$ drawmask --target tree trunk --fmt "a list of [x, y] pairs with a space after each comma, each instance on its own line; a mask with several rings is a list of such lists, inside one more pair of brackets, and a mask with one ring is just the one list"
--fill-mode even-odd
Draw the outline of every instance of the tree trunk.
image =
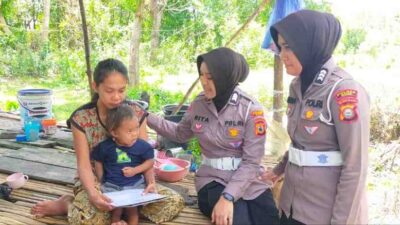
[[161, 23], [162, 18], [164, 9], [167, 4], [167, 0], [151, 0], [151, 12], [153, 21], [151, 37], [151, 54], [150, 58], [152, 63], [156, 58], [156, 52], [159, 45], [159, 38]]
[[5, 19], [2, 13], [2, 11], [1, 0], [0, 1], [0, 29], [1, 29], [7, 34], [11, 34], [11, 33], [10, 29], [9, 29]]
[[84, 39], [85, 55], [86, 64], [87, 70], [86, 70], [88, 81], [89, 86], [90, 90], [90, 94], [93, 95], [94, 93], [92, 87], [92, 73], [90, 63], [90, 51], [89, 40], [88, 36], [86, 20], [84, 4], [83, 5], [83, 0], [79, 0], [80, 13], [81, 15], [82, 23], [83, 35]]
[[42, 40], [45, 44], [48, 40], [49, 27], [50, 17], [50, 10], [51, 0], [43, 0], [43, 5], [44, 15], [43, 19], [42, 36]]
[[245, 29], [252, 20], [260, 13], [269, 2], [269, 0], [263, 0], [258, 7], [253, 13], [242, 26], [243, 27], [239, 28], [225, 45], [226, 47], [230, 45], [234, 39], [238, 36], [241, 31]]
[[278, 55], [274, 55], [274, 81], [273, 110], [273, 119], [278, 122], [280, 123], [282, 122], [283, 112], [284, 112], [283, 105], [283, 65]]
[[139, 84], [139, 57], [140, 39], [142, 31], [143, 12], [144, 10], [144, 0], [139, 0], [139, 2], [137, 10], [135, 16], [135, 20], [133, 26], [132, 36], [131, 43], [131, 47], [129, 65], [129, 69], [130, 85], [133, 86], [138, 86]]

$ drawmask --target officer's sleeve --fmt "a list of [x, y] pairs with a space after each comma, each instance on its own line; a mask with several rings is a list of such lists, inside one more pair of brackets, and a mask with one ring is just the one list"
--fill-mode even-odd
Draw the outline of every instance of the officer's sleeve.
[[276, 166], [274, 167], [273, 172], [277, 175], [282, 175], [284, 173], [286, 165], [288, 161], [288, 151], [286, 151], [282, 158]]
[[266, 123], [263, 115], [263, 111], [261, 106], [257, 104], [252, 106], [249, 114], [245, 124], [245, 133], [242, 147], [243, 149], [242, 161], [239, 165], [239, 168], [235, 171], [225, 189], [224, 192], [231, 194], [234, 197], [235, 201], [241, 198], [244, 192], [249, 186], [259, 175], [261, 161], [264, 155], [265, 148], [264, 148], [266, 136]]
[[189, 140], [193, 135], [191, 128], [192, 107], [193, 103], [191, 105], [184, 115], [182, 119], [179, 123], [172, 122], [158, 116], [152, 113], [148, 114], [147, 123], [150, 128], [154, 130], [159, 134], [168, 139], [179, 143], [183, 143]]
[[[282, 175], [285, 171], [286, 166], [288, 161], [288, 156], [289, 152], [287, 151], [286, 151], [282, 158], [274, 168], [273, 171], [276, 175]], [[289, 92], [288, 105], [287, 107], [290, 107], [289, 105], [292, 104], [294, 105], [290, 110], [293, 111], [296, 103], [296, 99], [294, 96], [296, 96], [294, 88], [295, 80], [293, 80], [290, 85], [289, 90]], [[289, 98], [294, 99], [294, 102], [290, 102], [289, 99]], [[289, 108], [287, 110], [288, 113], [289, 111]], [[297, 104], [301, 104], [299, 103], [297, 103]]]
[[344, 162], [342, 168], [339, 182], [337, 186], [337, 193], [332, 215], [331, 224], [354, 224], [359, 213], [365, 189], [368, 163], [369, 130], [370, 114], [370, 104], [369, 97], [364, 88], [353, 80], [346, 80], [341, 82], [334, 92], [330, 102], [332, 115], [340, 149], [342, 156]]

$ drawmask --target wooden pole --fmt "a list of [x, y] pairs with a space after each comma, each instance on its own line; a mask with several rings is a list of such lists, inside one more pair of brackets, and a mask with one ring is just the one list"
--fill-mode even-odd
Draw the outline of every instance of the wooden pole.
[[82, 25], [84, 41], [85, 53], [86, 67], [86, 71], [88, 79], [89, 89], [90, 87], [90, 91], [91, 97], [94, 93], [92, 87], [92, 73], [90, 63], [90, 50], [88, 34], [86, 21], [85, 10], [83, 0], [79, 0], [80, 12], [82, 21]]
[[229, 46], [232, 42], [239, 34], [241, 31], [245, 29], [252, 20], [260, 13], [269, 2], [269, 0], [263, 0], [258, 7], [253, 13], [247, 20], [234, 34], [225, 45], [225, 46]]
[[174, 110], [172, 113], [172, 115], [176, 115], [176, 114], [181, 108], [185, 101], [186, 101], [190, 94], [193, 90], [199, 81], [200, 79], [200, 75], [191, 86], [185, 95], [183, 99], [179, 104]]
[[273, 119], [281, 124], [284, 111], [283, 106], [283, 64], [278, 55], [274, 55], [274, 82], [273, 103]]

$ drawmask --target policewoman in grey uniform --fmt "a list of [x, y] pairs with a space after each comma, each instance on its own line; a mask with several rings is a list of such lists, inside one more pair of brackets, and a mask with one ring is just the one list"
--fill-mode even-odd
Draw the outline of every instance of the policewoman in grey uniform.
[[347, 73], [336, 65], [332, 58], [332, 54], [341, 36], [341, 27], [339, 22], [333, 15], [309, 10], [303, 10], [292, 14], [271, 27], [271, 34], [280, 51], [280, 56], [286, 68], [287, 73], [296, 76], [290, 86], [287, 115], [288, 119], [287, 129], [292, 142], [282, 161], [272, 171], [268, 171], [262, 176], [266, 180], [270, 179], [275, 180], [284, 173], [285, 179], [281, 194], [280, 208], [283, 212], [281, 219], [281, 224], [367, 224], [366, 181], [368, 158], [370, 109], [370, 103], [368, 95], [364, 88]]
[[201, 212], [212, 219], [215, 224], [236, 224], [240, 225], [251, 224], [275, 224], [279, 222], [278, 212], [273, 199], [270, 187], [258, 179], [261, 161], [264, 155], [264, 147], [266, 135], [266, 123], [261, 105], [251, 97], [237, 87], [239, 82], [243, 82], [247, 77], [249, 71], [247, 63], [243, 56], [227, 48], [219, 48], [197, 57], [197, 65], [204, 92], [200, 93], [190, 106], [181, 122], [177, 124], [149, 113], [147, 122], [150, 127], [166, 138], [179, 142], [185, 142], [194, 136], [198, 138], [202, 153], [202, 164], [196, 174], [195, 185], [198, 192], [198, 202]]

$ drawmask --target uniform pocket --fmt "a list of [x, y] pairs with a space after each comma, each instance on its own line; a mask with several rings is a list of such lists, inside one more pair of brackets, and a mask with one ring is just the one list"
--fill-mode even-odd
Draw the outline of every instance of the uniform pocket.
[[241, 127], [224, 127], [223, 130], [224, 138], [226, 138], [230, 140], [239, 140], [243, 139], [244, 135], [244, 129]]
[[301, 114], [301, 118], [305, 120], [315, 121], [318, 120], [322, 112], [322, 109], [318, 108], [309, 107], [305, 106], [302, 110]]
[[295, 110], [296, 104], [294, 103], [292, 104], [288, 103], [286, 113], [288, 117], [291, 117], [293, 114]]

